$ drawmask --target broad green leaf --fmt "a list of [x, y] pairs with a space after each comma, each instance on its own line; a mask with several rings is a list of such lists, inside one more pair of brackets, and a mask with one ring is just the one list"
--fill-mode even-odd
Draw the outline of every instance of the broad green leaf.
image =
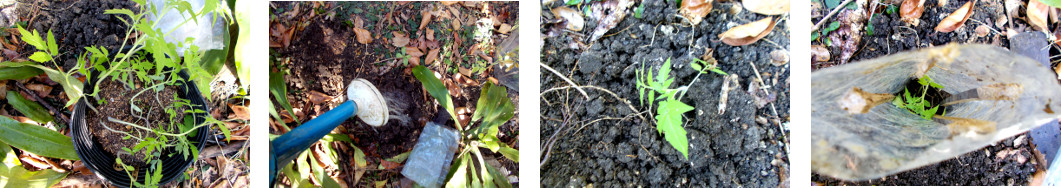
[[283, 73], [270, 71], [269, 74], [269, 90], [273, 97], [273, 99], [277, 101], [282, 108], [284, 108], [295, 121], [297, 124], [301, 124], [299, 120], [292, 110], [293, 109], [288, 100], [287, 97], [286, 83], [284, 82]]
[[356, 147], [352, 147], [355, 149], [355, 154], [354, 156], [355, 160], [355, 164], [357, 168], [361, 168], [362, 169], [367, 167], [367, 162], [365, 159], [365, 154], [363, 151]]
[[456, 162], [452, 167], [449, 174], [449, 179], [445, 182], [445, 187], [450, 188], [462, 188], [469, 187], [468, 174], [468, 165], [470, 162], [470, 155], [461, 155]]
[[414, 75], [422, 84], [424, 88], [430, 95], [436, 99], [443, 108], [447, 110], [453, 120], [458, 124], [457, 126], [458, 130], [463, 130], [464, 125], [460, 125], [458, 118], [455, 113], [452, 100], [449, 94], [447, 89], [439, 79], [435, 77], [433, 72], [427, 68], [421, 65], [414, 67], [412, 71]]
[[491, 182], [499, 188], [511, 188], [512, 186], [508, 179], [505, 175], [500, 173], [497, 169], [492, 166], [485, 163], [483, 163], [486, 167], [485, 171], [486, 170], [493, 178], [493, 182]]
[[0, 80], [14, 80], [30, 78], [44, 73], [42, 71], [36, 68], [30, 67], [0, 67]]
[[516, 163], [519, 163], [519, 151], [506, 145], [501, 145], [503, 146], [497, 151], [510, 160], [511, 160]]
[[300, 176], [300, 179], [307, 179], [311, 177], [312, 175], [310, 171], [311, 169], [309, 163], [309, 152], [301, 152], [301, 153], [298, 158], [297, 157], [295, 162], [296, 162]]
[[41, 126], [22, 123], [4, 116], [0, 116], [0, 140], [24, 151], [47, 157], [75, 160], [79, 160], [78, 156], [74, 150], [71, 138], [54, 131]]
[[[312, 178], [313, 178], [318, 182], [323, 182], [326, 176], [324, 174], [324, 170], [317, 161], [316, 157], [312, 155], [308, 155], [309, 163], [311, 167], [312, 173]], [[304, 153], [308, 153], [313, 151], [308, 150]]]
[[[51, 187], [66, 177], [67, 173], [59, 173], [51, 169], [47, 169], [36, 171], [29, 171], [21, 166], [17, 156], [11, 148], [6, 144], [0, 141], [0, 155], [5, 163], [4, 165], [0, 165], [0, 187]], [[16, 163], [8, 163], [9, 161]]]
[[[478, 174], [480, 175], [481, 179], [482, 187], [495, 187], [494, 182], [495, 178], [489, 171], [490, 165], [486, 163], [486, 162], [482, 156], [482, 153], [477, 149], [472, 149], [474, 156], [476, 156], [479, 162]], [[471, 176], [475, 176], [474, 172]], [[473, 171], [475, 170], [473, 166]], [[480, 182], [476, 182], [477, 184]]]
[[580, 4], [583, 1], [581, 0], [568, 0], [564, 3], [567, 5], [571, 5], [571, 6]]
[[239, 28], [233, 55], [235, 68], [237, 73], [237, 77], [239, 80], [243, 89], [247, 91], [251, 82], [250, 77], [250, 68], [245, 66], [249, 63], [243, 59], [251, 53], [247, 53], [244, 51], [250, 49], [249, 42], [253, 39], [250, 35], [250, 24], [249, 22], [251, 19], [249, 14], [250, 10], [247, 1], [238, 1], [235, 6], [236, 10], [234, 11], [236, 23], [235, 27]]
[[322, 183], [322, 187], [327, 188], [338, 188], [342, 187], [336, 180], [329, 176], [329, 177], [324, 178], [324, 180]]
[[[476, 106], [477, 108], [472, 117], [472, 122], [482, 120], [482, 122], [479, 126], [479, 130], [482, 131], [490, 129], [495, 129], [492, 135], [496, 135], [496, 128], [509, 120], [514, 116], [514, 106], [508, 97], [505, 87], [496, 86], [489, 82], [487, 82], [482, 89], [479, 100]], [[492, 150], [496, 151], [496, 147]]]
[[29, 59], [34, 61], [44, 63], [42, 62], [47, 62], [52, 60], [52, 57], [46, 53], [41, 51], [37, 51], [39, 52], [34, 52], [29, 58]]
[[29, 118], [33, 120], [42, 124], [53, 121], [54, 120], [53, 116], [46, 111], [43, 107], [36, 102], [29, 100], [24, 97], [19, 93], [14, 91], [7, 91], [6, 98], [7, 102], [18, 111], [25, 115]]
[[703, 70], [703, 66], [697, 61], [691, 61], [690, 64], [691, 68], [695, 69], [693, 70], [701, 71]]
[[300, 185], [301, 179], [298, 177], [302, 176], [298, 172], [294, 170], [294, 163], [289, 163], [283, 170], [283, 174], [289, 179], [291, 183], [291, 187], [301, 187]]
[[686, 132], [682, 126], [683, 123], [681, 115], [686, 112], [691, 111], [695, 108], [683, 103], [671, 97], [664, 101], [661, 101], [657, 111], [658, 113], [656, 117], [658, 131], [664, 135], [666, 140], [676, 149], [680, 152], [688, 159], [688, 141], [686, 137]]
[[829, 26], [823, 31], [828, 32], [829, 32], [837, 30], [841, 25], [841, 23], [837, 21], [833, 21], [835, 22], [831, 22]]

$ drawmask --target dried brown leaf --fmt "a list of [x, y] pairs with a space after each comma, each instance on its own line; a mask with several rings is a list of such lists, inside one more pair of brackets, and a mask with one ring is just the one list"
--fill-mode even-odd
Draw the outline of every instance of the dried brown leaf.
[[552, 10], [553, 15], [562, 19], [566, 21], [566, 29], [573, 31], [580, 31], [584, 28], [585, 23], [584, 19], [580, 12], [570, 8], [566, 7], [559, 7]]
[[410, 56], [411, 57], [418, 58], [424, 55], [424, 53], [420, 50], [418, 48], [408, 47], [403, 48], [405, 49], [406, 54]]
[[437, 58], [439, 53], [439, 49], [437, 48], [429, 50], [426, 57], [425, 58], [425, 64], [432, 64]]
[[33, 91], [38, 95], [36, 96], [43, 96], [41, 97], [47, 96], [49, 95], [53, 88], [50, 86], [45, 85], [41, 84], [30, 84], [26, 85], [26, 88]]
[[712, 8], [712, 4], [713, 0], [683, 0], [679, 12], [681, 15], [691, 21], [694, 26], [699, 24], [706, 15], [710, 12]]
[[449, 6], [457, 3], [461, 1], [441, 1], [439, 2], [446, 6]]
[[734, 27], [719, 35], [719, 38], [725, 43], [732, 46], [739, 46], [753, 43], [764, 37], [771, 32], [775, 24], [771, 16], [758, 21]]
[[953, 31], [958, 28], [960, 28], [973, 12], [972, 5], [973, 1], [969, 1], [960, 8], [956, 10], [951, 14], [942, 20], [940, 22], [935, 29], [936, 31], [943, 32], [949, 32]]
[[315, 91], [310, 91], [308, 97], [311, 103], [315, 105], [324, 103], [333, 99], [333, 97], [329, 96], [328, 95], [321, 92]]
[[422, 17], [418, 30], [423, 30], [431, 20], [432, 19], [432, 15], [430, 11], [424, 10], [426, 11], [421, 12]]
[[410, 39], [404, 34], [397, 32], [392, 32], [393, 37], [392, 40], [392, 45], [396, 47], [404, 47], [409, 44]]
[[371, 32], [365, 29], [359, 28], [353, 28], [354, 34], [355, 32], [357, 42], [363, 44], [367, 44], [371, 43], [373, 39], [371, 35]]
[[434, 33], [435, 35], [434, 30], [430, 29], [429, 28], [426, 32], [426, 38], [429, 40], [433, 41], [435, 40]]
[[1029, 0], [1027, 9], [1026, 11], [1028, 19], [1029, 24], [1033, 26], [1038, 30], [1043, 31], [1048, 31], [1047, 24], [1048, 26], [1048, 22], [1049, 11], [1054, 8], [1044, 4], [1038, 0]]
[[232, 111], [231, 117], [232, 116], [233, 116], [237, 119], [248, 120], [250, 119], [249, 112], [249, 110], [244, 106], [235, 105], [229, 104], [229, 106]]
[[788, 13], [790, 9], [790, 0], [744, 0], [742, 1], [744, 8], [752, 12], [767, 15], [776, 15]]
[[829, 50], [825, 47], [820, 45], [812, 45], [811, 48], [811, 54], [813, 63], [821, 62], [825, 62], [830, 60], [830, 54]]
[[901, 20], [905, 22], [915, 26], [919, 25], [920, 18], [924, 10], [924, 6], [925, 0], [904, 0], [901, 5], [900, 12]]
[[512, 26], [508, 24], [503, 24], [497, 29], [498, 33], [503, 34], [507, 34], [512, 30]]

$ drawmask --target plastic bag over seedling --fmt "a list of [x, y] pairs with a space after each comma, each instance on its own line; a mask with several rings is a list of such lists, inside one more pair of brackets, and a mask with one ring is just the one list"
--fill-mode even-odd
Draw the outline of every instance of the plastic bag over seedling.
[[[224, 48], [224, 37], [228, 35], [227, 30], [228, 30], [226, 20], [219, 16], [208, 12], [204, 13], [193, 18], [189, 12], [181, 12], [177, 9], [173, 7], [166, 7], [166, 0], [152, 0], [148, 2], [153, 4], [156, 12], [159, 12], [163, 17], [158, 22], [155, 28], [165, 32], [174, 31], [165, 38], [166, 42], [175, 44], [179, 42], [183, 42], [186, 38], [191, 37], [195, 38], [194, 44], [202, 51], [211, 50], [219, 50]], [[186, 0], [192, 11], [200, 11], [209, 3], [204, 0]], [[178, 54], [183, 56], [184, 51], [187, 47], [187, 44], [183, 49], [177, 50]], [[154, 20], [158, 18], [153, 14], [148, 14], [148, 19]]]
[[[812, 74], [812, 168], [814, 172], [846, 180], [864, 180], [877, 178], [952, 158], [1042, 125], [1058, 116], [1054, 111], [1061, 107], [1061, 89], [1049, 68], [1033, 60], [1008, 51], [1002, 48], [985, 45], [948, 45], [897, 54], [820, 70]], [[897, 107], [893, 100], [896, 94], [902, 96], [909, 83], [925, 76], [939, 84], [946, 97], [943, 102], [934, 104], [946, 109], [945, 114], [930, 115], [927, 119], [906, 109]]]

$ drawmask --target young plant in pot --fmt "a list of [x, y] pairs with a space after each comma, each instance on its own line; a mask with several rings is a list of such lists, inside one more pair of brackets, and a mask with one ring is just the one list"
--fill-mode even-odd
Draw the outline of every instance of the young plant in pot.
[[[220, 20], [194, 20], [195, 15], [215, 13], [217, 6], [206, 6], [195, 11], [185, 2], [169, 2], [163, 5], [151, 5], [138, 0], [139, 10], [149, 10], [139, 14], [127, 9], [107, 10], [106, 14], [115, 14], [130, 27], [120, 48], [110, 49], [93, 46], [84, 48], [88, 51], [77, 58], [77, 66], [68, 72], [54, 71], [57, 75], [48, 74], [51, 78], [70, 82], [63, 85], [71, 101], [77, 101], [72, 114], [70, 126], [74, 147], [85, 166], [99, 176], [120, 187], [156, 187], [179, 177], [197, 156], [210, 132], [210, 126], [215, 125], [227, 138], [230, 134], [222, 122], [207, 115], [208, 109], [200, 91], [209, 93], [209, 89], [197, 87], [197, 82], [212, 80], [212, 75], [204, 73], [200, 61], [202, 53], [190, 37], [181, 42], [171, 43], [165, 40], [172, 31], [153, 29], [158, 20], [149, 19], [148, 14], [160, 15], [154, 6], [164, 6], [161, 10], [175, 9], [180, 12], [193, 15], [191, 19], [184, 20], [181, 24], [194, 21], [203, 22]], [[54, 62], [53, 57], [59, 54], [54, 38], [50, 31], [45, 39], [35, 31], [31, 32], [19, 28], [23, 41], [36, 47], [39, 51], [30, 56], [31, 60], [42, 63]], [[82, 86], [76, 86], [73, 78], [77, 71], [88, 77]], [[214, 0], [207, 5], [216, 5], [220, 2]]]

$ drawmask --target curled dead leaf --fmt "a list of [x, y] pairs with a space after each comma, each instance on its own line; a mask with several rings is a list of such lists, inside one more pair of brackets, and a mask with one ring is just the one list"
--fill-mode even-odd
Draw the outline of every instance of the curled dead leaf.
[[422, 51], [417, 48], [409, 47], [404, 47], [406, 54], [410, 56], [411, 57], [417, 58], [423, 56], [424, 54]]
[[942, 20], [940, 22], [935, 29], [936, 31], [943, 32], [949, 32], [953, 31], [958, 28], [960, 28], [973, 12], [972, 11], [972, 3], [975, 1], [969, 1], [960, 8], [956, 10], [951, 14]]
[[353, 28], [354, 34], [355, 32], [357, 42], [363, 44], [368, 44], [372, 42], [372, 39], [371, 32], [365, 29], [359, 28]]
[[726, 44], [733, 46], [740, 46], [753, 43], [764, 37], [771, 32], [775, 25], [771, 16], [763, 19], [750, 23], [734, 27], [719, 35], [719, 38]]
[[702, 19], [710, 12], [712, 8], [712, 4], [713, 0], [683, 0], [679, 12], [682, 16], [690, 20], [694, 26], [699, 24]]
[[567, 7], [559, 7], [552, 10], [553, 15], [562, 19], [566, 21], [566, 29], [573, 31], [581, 31], [583, 28], [585, 23], [581, 14], [577, 11]]
[[905, 22], [915, 26], [919, 25], [920, 18], [924, 10], [924, 6], [925, 0], [904, 0], [901, 5], [900, 12], [901, 20]]
[[329, 96], [326, 94], [316, 91], [310, 91], [308, 97], [312, 104], [316, 105], [319, 104], [329, 101], [333, 99], [333, 97]]
[[249, 114], [249, 110], [245, 106], [241, 106], [229, 104], [229, 106], [232, 111], [232, 115], [236, 117], [236, 119], [249, 120], [250, 118]]
[[830, 60], [830, 54], [829, 50], [825, 47], [820, 45], [812, 45], [811, 48], [811, 52], [812, 60], [814, 63], [821, 62], [825, 62]]
[[788, 13], [790, 9], [790, 0], [744, 0], [742, 1], [744, 8], [752, 12], [767, 15], [777, 15], [781, 14]]
[[1054, 8], [1043, 3], [1038, 0], [1029, 0], [1027, 9], [1026, 11], [1028, 19], [1029, 24], [1033, 26], [1038, 30], [1043, 31], [1047, 31], [1048, 19], [1050, 10]]

